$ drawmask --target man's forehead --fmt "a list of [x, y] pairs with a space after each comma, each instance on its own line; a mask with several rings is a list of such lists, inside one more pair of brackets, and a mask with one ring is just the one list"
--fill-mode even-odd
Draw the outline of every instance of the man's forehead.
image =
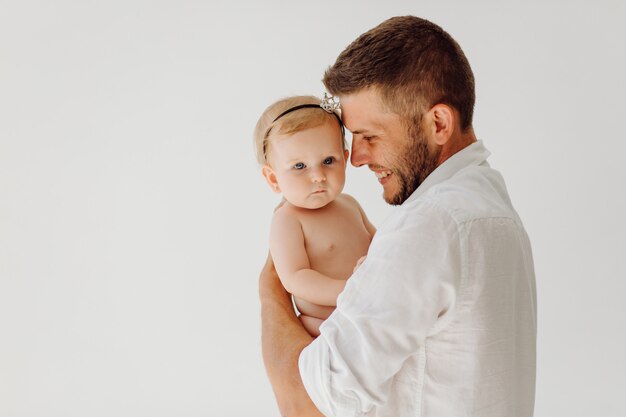
[[396, 116], [390, 113], [382, 113], [374, 112], [370, 113], [358, 112], [355, 117], [350, 117], [349, 114], [344, 123], [346, 127], [353, 135], [366, 134], [379, 134], [387, 130], [394, 125], [399, 122]]
[[357, 134], [368, 131], [380, 129], [383, 122], [384, 116], [388, 114], [383, 106], [378, 93], [374, 88], [366, 88], [355, 93], [339, 97], [341, 99], [342, 119], [345, 125], [353, 134]]

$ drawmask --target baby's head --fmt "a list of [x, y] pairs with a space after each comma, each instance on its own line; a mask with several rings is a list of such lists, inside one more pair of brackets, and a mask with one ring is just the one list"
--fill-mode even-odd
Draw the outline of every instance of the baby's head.
[[345, 143], [343, 126], [337, 113], [324, 110], [320, 105], [320, 99], [312, 96], [294, 96], [276, 102], [268, 107], [261, 116], [256, 126], [254, 135], [258, 162], [262, 165], [262, 172], [270, 187], [276, 192], [282, 193], [285, 199], [295, 206], [310, 209], [321, 208], [335, 199], [342, 191], [345, 181], [345, 171], [348, 154]]

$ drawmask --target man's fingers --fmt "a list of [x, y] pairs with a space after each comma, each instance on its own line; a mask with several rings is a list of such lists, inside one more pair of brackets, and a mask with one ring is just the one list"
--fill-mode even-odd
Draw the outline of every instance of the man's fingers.
[[353, 273], [354, 273], [364, 261], [366, 258], [366, 256], [362, 256], [356, 263], [355, 268], [354, 266]]

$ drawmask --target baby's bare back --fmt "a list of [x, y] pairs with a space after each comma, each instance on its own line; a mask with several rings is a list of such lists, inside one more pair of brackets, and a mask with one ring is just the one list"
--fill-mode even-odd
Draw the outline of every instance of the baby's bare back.
[[[366, 254], [372, 237], [366, 228], [358, 205], [350, 196], [340, 195], [330, 204], [320, 209], [303, 211], [299, 215], [304, 237], [306, 250], [310, 264], [310, 268], [334, 279], [345, 280], [349, 278], [357, 261]], [[296, 305], [301, 313], [321, 319], [326, 319], [334, 309], [334, 307], [322, 306], [294, 297]]]

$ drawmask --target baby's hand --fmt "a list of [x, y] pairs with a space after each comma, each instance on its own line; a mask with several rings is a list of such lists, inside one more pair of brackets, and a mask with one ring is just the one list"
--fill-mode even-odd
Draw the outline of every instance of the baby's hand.
[[364, 261], [366, 258], [366, 256], [362, 256], [357, 262], [353, 270], [353, 273], [355, 273], [359, 267]]

